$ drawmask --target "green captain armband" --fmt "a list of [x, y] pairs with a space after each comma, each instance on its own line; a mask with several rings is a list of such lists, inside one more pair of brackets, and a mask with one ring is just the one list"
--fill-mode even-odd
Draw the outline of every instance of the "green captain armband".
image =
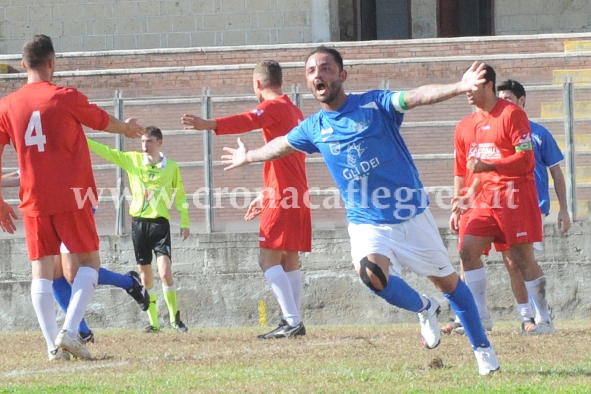
[[518, 152], [527, 151], [531, 151], [533, 148], [532, 142], [530, 141], [525, 141], [527, 142], [523, 142], [516, 146], [515, 147], [515, 151]]
[[404, 98], [406, 91], [403, 91], [399, 92], [395, 92], [392, 98], [392, 102], [395, 110], [399, 113], [403, 113], [409, 110], [409, 109], [405, 103]]

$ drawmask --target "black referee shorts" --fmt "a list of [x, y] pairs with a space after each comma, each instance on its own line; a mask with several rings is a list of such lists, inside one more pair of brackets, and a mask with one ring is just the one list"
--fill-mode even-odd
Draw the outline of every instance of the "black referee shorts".
[[170, 225], [168, 219], [162, 217], [153, 219], [139, 218], [132, 218], [132, 240], [134, 248], [136, 261], [138, 265], [149, 265], [152, 261], [152, 250], [157, 257], [166, 255], [165, 256], [171, 257], [171, 240]]

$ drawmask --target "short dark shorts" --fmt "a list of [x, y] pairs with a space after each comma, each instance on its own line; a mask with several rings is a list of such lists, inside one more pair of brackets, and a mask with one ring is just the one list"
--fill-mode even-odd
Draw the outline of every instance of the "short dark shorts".
[[165, 218], [148, 219], [140, 218], [132, 218], [132, 240], [134, 248], [136, 261], [138, 265], [149, 265], [152, 261], [152, 252], [154, 252], [157, 258], [160, 256], [166, 256], [171, 257], [171, 237], [169, 221]]

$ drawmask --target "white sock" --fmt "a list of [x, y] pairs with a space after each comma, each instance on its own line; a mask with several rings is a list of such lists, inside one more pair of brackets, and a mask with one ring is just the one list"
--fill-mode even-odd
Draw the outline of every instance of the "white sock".
[[518, 311], [522, 322], [529, 322], [533, 316], [533, 312], [531, 306], [529, 302], [525, 304], [518, 304]]
[[476, 303], [481, 319], [490, 319], [490, 315], [487, 304], [487, 280], [485, 268], [480, 268], [478, 269], [464, 272], [465, 282], [472, 294]]
[[176, 290], [175, 284], [174, 284], [170, 286], [168, 286], [162, 285], [163, 291], [168, 292]]
[[33, 279], [31, 283], [31, 297], [34, 308], [42, 333], [47, 344], [48, 350], [51, 351], [55, 349], [55, 340], [58, 334], [58, 329], [55, 310], [55, 301], [52, 289], [52, 280], [44, 279]]
[[288, 324], [293, 327], [300, 324], [301, 320], [298, 312], [289, 280], [281, 265], [277, 265], [268, 269], [264, 274], [281, 308], [283, 317]]
[[546, 293], [546, 279], [544, 275], [543, 275], [538, 278], [534, 280], [530, 281], [526, 281], [525, 284], [531, 299], [537, 312], [540, 316], [540, 320], [546, 322], [552, 322], [549, 314], [548, 305], [545, 295]]
[[89, 267], [80, 267], [76, 276], [72, 284], [72, 294], [62, 329], [67, 330], [70, 335], [74, 335], [78, 333], [78, 328], [97, 285], [98, 277], [98, 271]]
[[285, 272], [288, 278], [290, 283], [293, 296], [296, 306], [297, 310], [301, 313], [301, 299], [303, 288], [302, 275], [300, 269], [292, 271]]

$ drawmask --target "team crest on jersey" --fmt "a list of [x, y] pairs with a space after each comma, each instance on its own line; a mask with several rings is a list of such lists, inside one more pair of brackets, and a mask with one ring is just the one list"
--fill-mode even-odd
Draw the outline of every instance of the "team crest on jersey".
[[347, 147], [347, 162], [351, 165], [355, 165], [357, 161], [357, 159], [361, 157], [365, 149], [361, 147], [362, 143], [354, 144], [356, 143], [350, 143]]
[[339, 142], [333, 142], [329, 143], [330, 150], [333, 155], [339, 155], [341, 152], [341, 147]]
[[255, 109], [250, 112], [257, 115], [257, 116], [261, 116], [264, 112], [264, 110], [260, 109]]

